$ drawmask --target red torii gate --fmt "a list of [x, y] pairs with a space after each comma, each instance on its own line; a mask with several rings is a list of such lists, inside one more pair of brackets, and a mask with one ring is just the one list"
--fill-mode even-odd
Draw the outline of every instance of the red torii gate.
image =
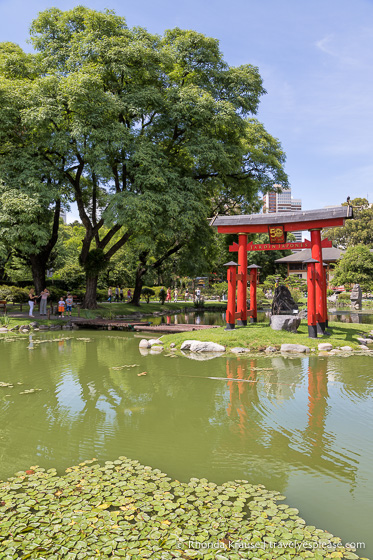
[[[312, 260], [308, 264], [308, 283], [310, 287], [308, 300], [309, 336], [316, 337], [316, 325], [310, 324], [310, 318], [315, 317], [317, 325], [317, 332], [324, 335], [327, 322], [326, 289], [326, 282], [322, 256], [322, 247], [332, 246], [327, 240], [321, 241], [321, 230], [325, 227], [343, 226], [346, 219], [353, 218], [352, 206], [341, 206], [316, 210], [263, 214], [240, 215], [230, 216], [217, 216], [210, 225], [216, 226], [219, 233], [230, 234], [238, 234], [238, 242], [230, 246], [230, 251], [238, 251], [238, 274], [236, 275], [236, 262], [228, 262], [228, 300], [226, 321], [228, 330], [234, 328], [236, 318], [239, 325], [247, 325], [247, 316], [252, 315], [251, 321], [256, 322], [256, 302], [251, 301], [249, 314], [247, 308], [247, 252], [261, 250], [301, 249], [311, 247]], [[300, 243], [286, 243], [287, 232], [310, 230], [311, 240]], [[269, 233], [270, 243], [266, 244], [259, 244], [247, 243], [247, 237], [248, 233]], [[256, 269], [251, 266], [251, 283], [254, 287], [253, 296], [255, 293], [257, 274]], [[236, 279], [237, 281], [237, 312], [236, 309]]]

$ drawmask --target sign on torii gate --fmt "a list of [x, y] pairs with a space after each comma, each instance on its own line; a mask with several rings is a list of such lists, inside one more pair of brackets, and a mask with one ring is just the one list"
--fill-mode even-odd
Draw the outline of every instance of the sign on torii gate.
[[[316, 287], [308, 292], [315, 295], [308, 298], [308, 317], [315, 317], [316, 325], [309, 324], [309, 336], [316, 336], [316, 326], [319, 333], [324, 335], [327, 322], [326, 289], [326, 282], [322, 256], [322, 247], [331, 246], [321, 241], [321, 230], [325, 227], [343, 226], [346, 219], [353, 218], [352, 206], [340, 206], [317, 210], [264, 214], [239, 215], [231, 216], [218, 216], [210, 223], [221, 233], [230, 234], [234, 233], [238, 234], [238, 244], [234, 243], [229, 249], [238, 252], [237, 296], [237, 306], [236, 302], [236, 263], [228, 263], [228, 299], [226, 323], [228, 328], [234, 328], [236, 319], [240, 325], [246, 325], [248, 313], [247, 306], [247, 250], [273, 250], [274, 245], [278, 251], [284, 248], [306, 248], [300, 244], [286, 243], [287, 232], [308, 230], [311, 235], [311, 241], [307, 242], [310, 246], [313, 262], [308, 264], [308, 282]], [[270, 233], [270, 244], [247, 244], [247, 237], [248, 233]], [[252, 311], [256, 308], [256, 302], [251, 302], [250, 310], [251, 320], [255, 321]], [[256, 276], [251, 272], [252, 281], [256, 282]]]
[[[301, 250], [313, 247], [310, 240], [306, 240], [302, 242], [294, 242], [274, 244], [267, 243], [257, 244], [251, 243], [253, 242], [247, 244], [247, 251], [280, 250]], [[323, 239], [321, 244], [322, 248], [328, 248], [332, 247], [332, 242], [327, 239]], [[233, 243], [233, 244], [229, 246], [229, 252], [238, 252], [239, 245], [237, 243]]]

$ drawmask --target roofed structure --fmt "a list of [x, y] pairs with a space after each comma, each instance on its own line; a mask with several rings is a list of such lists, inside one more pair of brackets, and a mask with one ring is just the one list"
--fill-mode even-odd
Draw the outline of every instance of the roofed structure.
[[[306, 260], [312, 257], [311, 249], [303, 249], [305, 250], [298, 251], [288, 256], [275, 260], [276, 263], [284, 264], [289, 263], [302, 263]], [[332, 247], [333, 248], [323, 248], [322, 253], [324, 263], [325, 262], [335, 262], [344, 254], [343, 250]]]

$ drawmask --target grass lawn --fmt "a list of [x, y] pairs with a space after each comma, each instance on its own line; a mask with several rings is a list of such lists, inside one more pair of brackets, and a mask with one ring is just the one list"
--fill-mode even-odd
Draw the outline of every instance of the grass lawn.
[[251, 324], [246, 327], [238, 327], [233, 330], [227, 331], [222, 327], [178, 334], [163, 335], [162, 340], [167, 348], [173, 341], [179, 349], [183, 341], [188, 340], [211, 341], [224, 345], [228, 350], [234, 347], [245, 347], [254, 350], [258, 350], [268, 346], [273, 346], [279, 349], [282, 343], [291, 343], [302, 344], [311, 348], [317, 348], [318, 344], [326, 342], [331, 343], [333, 347], [348, 346], [357, 349], [359, 344], [357, 337], [370, 332], [372, 329], [372, 325], [366, 324], [347, 324], [336, 322], [329, 323], [329, 331], [331, 335], [312, 339], [308, 337], [308, 329], [307, 324], [304, 320], [300, 326], [297, 333], [291, 333], [284, 331], [275, 331], [270, 328], [268, 324]]

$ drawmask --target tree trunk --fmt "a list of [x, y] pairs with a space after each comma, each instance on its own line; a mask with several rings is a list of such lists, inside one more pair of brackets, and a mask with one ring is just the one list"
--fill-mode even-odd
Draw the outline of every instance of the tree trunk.
[[147, 271], [148, 268], [147, 263], [147, 259], [149, 251], [143, 251], [139, 256], [139, 264], [136, 271], [135, 283], [135, 287], [131, 302], [133, 304], [140, 307], [140, 301], [143, 284], [143, 277]]
[[86, 291], [83, 303], [83, 307], [87, 309], [97, 309], [97, 303], [96, 299], [97, 295], [97, 286], [98, 276], [93, 277], [86, 275]]
[[143, 277], [147, 271], [147, 267], [142, 265], [141, 262], [136, 271], [135, 286], [135, 287], [131, 303], [137, 306], [140, 306], [140, 302], [141, 294], [143, 286]]
[[46, 274], [46, 267], [49, 256], [47, 256], [43, 253], [35, 255], [31, 255], [29, 258], [31, 265], [32, 271], [33, 281], [35, 288], [35, 292], [38, 296], [46, 286], [45, 278]]

